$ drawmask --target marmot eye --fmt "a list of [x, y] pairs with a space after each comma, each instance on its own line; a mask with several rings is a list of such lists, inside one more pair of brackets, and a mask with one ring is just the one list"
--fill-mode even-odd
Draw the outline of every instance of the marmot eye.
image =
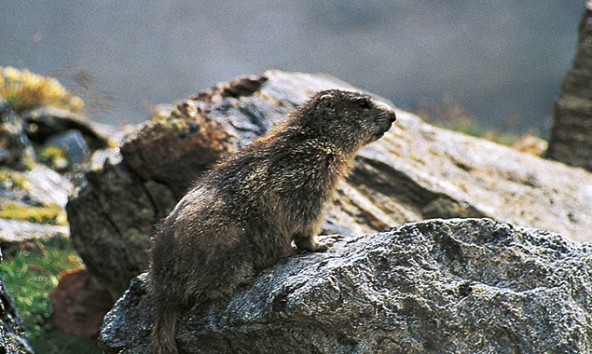
[[363, 99], [358, 101], [358, 104], [360, 108], [366, 109], [370, 108], [370, 101], [365, 99]]

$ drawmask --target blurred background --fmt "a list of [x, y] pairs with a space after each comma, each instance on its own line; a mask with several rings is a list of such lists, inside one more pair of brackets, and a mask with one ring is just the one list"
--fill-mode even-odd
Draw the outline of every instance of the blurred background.
[[584, 7], [584, 0], [460, 0], [452, 2], [404, 0], [348, 1], [322, 1], [300, 0], [280, 2], [269, 0], [247, 1], [146, 1], [64, 0], [42, 1], [2, 0], [0, 15], [0, 66], [25, 67], [36, 73], [54, 75], [86, 100], [91, 119], [116, 125], [139, 122], [149, 117], [149, 107], [154, 104], [174, 102], [240, 74], [259, 74], [268, 69], [327, 73], [391, 99], [398, 106], [415, 112], [460, 109], [486, 127], [519, 132], [530, 131], [545, 135], [549, 129], [551, 106], [575, 51], [578, 22]]

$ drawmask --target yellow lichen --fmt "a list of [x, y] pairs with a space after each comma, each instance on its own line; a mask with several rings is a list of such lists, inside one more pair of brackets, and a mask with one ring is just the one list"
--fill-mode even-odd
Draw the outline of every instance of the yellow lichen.
[[34, 74], [26, 69], [21, 70], [11, 67], [0, 67], [0, 94], [11, 108], [17, 112], [21, 112], [45, 105], [49, 105], [75, 112], [79, 111], [83, 107], [83, 102], [81, 98], [73, 95], [65, 88], [60, 83], [57, 79]]
[[26, 179], [24, 174], [20, 172], [11, 169], [5, 168], [0, 168], [0, 182], [4, 187], [9, 189], [16, 188], [25, 189], [25, 185]]
[[60, 169], [64, 169], [68, 167], [68, 160], [64, 152], [61, 147], [55, 146], [49, 146], [42, 149], [38, 152], [39, 159], [44, 162], [48, 164], [53, 168], [60, 170]]
[[67, 220], [65, 210], [59, 206], [54, 204], [45, 206], [34, 206], [11, 203], [0, 205], [0, 219], [23, 220], [35, 223], [42, 223], [58, 225], [67, 225]]

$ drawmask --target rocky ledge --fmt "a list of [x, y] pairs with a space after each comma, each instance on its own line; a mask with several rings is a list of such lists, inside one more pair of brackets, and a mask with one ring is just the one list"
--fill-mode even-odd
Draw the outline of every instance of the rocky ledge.
[[[182, 316], [177, 337], [180, 351], [190, 353], [421, 353], [451, 352], [474, 353], [538, 353], [542, 352], [583, 353], [592, 351], [592, 278], [590, 274], [592, 263], [592, 244], [571, 242], [556, 233], [518, 227], [485, 219], [435, 219], [401, 226], [389, 231], [361, 236], [340, 241], [327, 252], [294, 255], [261, 274], [252, 284], [225, 301], [197, 306]], [[149, 299], [144, 274], [133, 280], [131, 286], [105, 318], [100, 337], [105, 353], [148, 353], [151, 324]]]
[[[69, 202], [67, 209], [73, 243], [88, 268], [111, 292], [115, 300], [127, 289], [130, 280], [148, 268], [149, 236], [155, 223], [169, 212], [198, 177], [222, 156], [245, 145], [282, 119], [289, 110], [305, 101], [316, 91], [333, 88], [361, 91], [338, 79], [324, 75], [268, 71], [259, 76], [242, 76], [163, 109], [157, 116], [141, 125], [121, 146], [121, 159], [107, 163], [87, 173], [84, 185]], [[483, 140], [429, 125], [413, 114], [398, 109], [397, 121], [384, 137], [359, 151], [350, 179], [340, 184], [323, 226], [324, 232], [358, 235], [380, 231], [398, 224], [434, 218], [486, 217], [520, 226], [551, 230], [571, 239], [583, 241], [592, 238], [592, 175], [586, 171], [543, 159]]]

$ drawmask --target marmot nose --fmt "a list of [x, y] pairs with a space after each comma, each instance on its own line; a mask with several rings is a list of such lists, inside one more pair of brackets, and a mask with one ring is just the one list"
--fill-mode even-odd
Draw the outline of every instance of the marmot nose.
[[392, 124], [393, 123], [396, 121], [396, 115], [394, 111], [390, 114], [389, 115], [389, 120]]

